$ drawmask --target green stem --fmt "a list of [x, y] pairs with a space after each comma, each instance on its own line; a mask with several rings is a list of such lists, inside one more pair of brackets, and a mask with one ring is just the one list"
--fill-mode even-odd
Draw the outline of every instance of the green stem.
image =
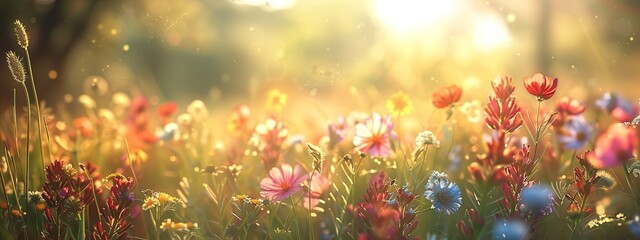
[[[19, 143], [18, 127], [17, 120], [17, 111], [16, 94], [16, 90], [14, 87], [13, 92], [13, 114], [15, 137], [15, 141], [16, 145]], [[19, 152], [16, 146], [16, 156], [19, 158], [20, 158]]]
[[300, 227], [299, 223], [296, 218], [297, 218], [297, 216], [295, 208], [295, 202], [293, 201], [293, 197], [290, 196], [289, 198], [291, 202], [292, 206], [293, 216], [294, 214], [293, 220], [296, 224], [296, 226], [297, 232], [296, 230], [297, 235], [297, 239], [301, 239], [300, 232]]
[[636, 202], [636, 211], [640, 211], [640, 200], [634, 187], [633, 181], [628, 170], [628, 161], [625, 161], [623, 164], [625, 176], [627, 183], [628, 186]]
[[313, 209], [311, 205], [312, 189], [312, 181], [314, 173], [313, 170], [312, 171], [309, 182], [308, 191], [308, 199], [309, 221], [309, 239], [312, 240], [313, 240], [313, 233], [312, 216], [312, 211]]
[[42, 166], [42, 180], [44, 185], [45, 177], [45, 173], [44, 169], [45, 165], [44, 156], [44, 150], [42, 142], [42, 119], [38, 95], [36, 89], [35, 82], [33, 77], [33, 73], [30, 59], [30, 55], [28, 49], [24, 48], [27, 61], [27, 66], [29, 71], [31, 84], [32, 89], [36, 106], [36, 112], [38, 119], [38, 140], [40, 151]]
[[28, 196], [29, 182], [30, 156], [29, 152], [30, 138], [31, 116], [31, 103], [29, 98], [29, 94], [26, 86], [23, 81], [22, 85], [26, 96], [25, 98], [27, 102], [27, 118], [26, 147], [25, 145], [26, 151], [26, 156], [25, 173], [24, 177], [25, 179], [24, 196], [26, 200]]
[[538, 103], [536, 113], [536, 122], [534, 126], [535, 130], [536, 128], [536, 133], [534, 143], [534, 150], [533, 155], [531, 159], [532, 159], [535, 161], [537, 153], [539, 143], [540, 139], [540, 131], [539, 120], [541, 101], [538, 101]]

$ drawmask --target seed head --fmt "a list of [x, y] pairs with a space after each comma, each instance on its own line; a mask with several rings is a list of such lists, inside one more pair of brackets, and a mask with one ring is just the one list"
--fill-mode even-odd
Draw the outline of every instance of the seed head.
[[14, 23], [14, 30], [18, 43], [23, 49], [27, 49], [29, 45], [29, 41], [26, 29], [21, 21], [17, 20]]
[[14, 52], [10, 51], [6, 53], [6, 58], [8, 65], [9, 69], [14, 79], [20, 83], [24, 83], [26, 79], [26, 74], [22, 63], [20, 59], [16, 56]]

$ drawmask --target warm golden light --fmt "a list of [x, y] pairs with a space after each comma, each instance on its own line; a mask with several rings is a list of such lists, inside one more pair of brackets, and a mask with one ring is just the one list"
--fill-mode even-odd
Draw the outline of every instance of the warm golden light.
[[504, 46], [511, 41], [510, 35], [506, 26], [505, 23], [495, 16], [493, 15], [480, 15], [476, 20], [474, 25], [473, 38], [474, 45], [478, 51], [490, 51]]
[[430, 29], [434, 27], [439, 23], [444, 21], [460, 5], [461, 1], [457, 0], [444, 1], [432, 0], [373, 0], [373, 6], [375, 13], [383, 25], [391, 31], [395, 33], [408, 33], [417, 32]]
[[292, 7], [293, 7], [296, 2], [296, 0], [239, 0], [235, 1], [232, 1], [239, 4], [242, 4], [252, 6], [263, 7], [268, 10], [279, 10], [288, 9]]

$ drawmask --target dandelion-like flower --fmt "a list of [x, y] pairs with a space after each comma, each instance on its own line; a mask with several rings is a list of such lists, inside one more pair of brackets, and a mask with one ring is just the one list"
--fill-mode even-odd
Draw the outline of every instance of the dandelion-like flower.
[[520, 240], [528, 238], [529, 228], [527, 224], [522, 221], [518, 219], [505, 220], [499, 220], [494, 224], [493, 229], [493, 240]]
[[449, 86], [444, 88], [433, 94], [433, 98], [432, 102], [435, 107], [441, 109], [448, 107], [459, 101], [461, 97], [462, 91], [462, 89], [458, 86], [454, 84], [454, 85]]
[[446, 174], [434, 171], [430, 177], [426, 185], [425, 197], [432, 203], [432, 208], [436, 209], [437, 213], [443, 213], [449, 215], [456, 212], [460, 208], [462, 201], [461, 193], [459, 188], [456, 183], [450, 182]]
[[290, 164], [283, 163], [279, 168], [274, 167], [270, 170], [269, 177], [262, 179], [260, 185], [262, 189], [261, 194], [264, 198], [276, 201], [280, 201], [289, 197], [303, 188], [299, 185], [306, 180], [308, 176], [301, 173], [300, 166], [296, 165], [294, 169]]
[[525, 188], [521, 191], [519, 201], [519, 205], [523, 215], [532, 217], [536, 218], [547, 215], [551, 213], [553, 209], [553, 200], [554, 202], [553, 191], [546, 185], [537, 184], [532, 186]]
[[577, 116], [569, 119], [568, 124], [565, 125], [562, 132], [563, 134], [559, 136], [559, 141], [565, 149], [570, 149], [574, 150], [582, 148], [588, 141], [593, 133], [593, 128], [586, 121], [583, 116]]
[[633, 158], [638, 145], [638, 139], [635, 132], [635, 129], [626, 127], [620, 124], [612, 124], [607, 130], [607, 131], [598, 137], [595, 144], [595, 149], [587, 155], [588, 162], [594, 167], [600, 169], [614, 167], [619, 165]]
[[437, 148], [441, 147], [440, 146], [440, 141], [436, 139], [436, 137], [434, 133], [430, 131], [425, 131], [418, 134], [415, 141], [417, 146], [421, 148], [425, 147], [428, 145], [433, 145]]
[[395, 116], [402, 116], [406, 115], [411, 112], [412, 108], [413, 108], [413, 104], [411, 100], [404, 92], [400, 91], [390, 96], [387, 102], [386, 106], [390, 113]]
[[477, 99], [471, 100], [473, 101], [463, 103], [462, 105], [459, 109], [466, 117], [468, 121], [472, 123], [476, 123], [480, 122], [483, 118], [482, 113], [482, 107]]
[[198, 121], [202, 121], [209, 117], [209, 113], [205, 104], [202, 100], [195, 100], [189, 104], [186, 109], [187, 113], [193, 117], [193, 119], [197, 120]]
[[531, 95], [536, 96], [538, 101], [543, 101], [548, 99], [552, 97], [555, 93], [557, 88], [558, 80], [557, 78], [553, 78], [545, 76], [537, 72], [533, 77], [524, 77], [523, 81], [525, 88]]
[[392, 133], [393, 125], [389, 117], [382, 117], [377, 113], [375, 113], [363, 123], [358, 123], [356, 126], [356, 134], [353, 140], [353, 144], [355, 145], [355, 150], [368, 153], [369, 155], [374, 156], [387, 157], [391, 153], [390, 138]]
[[26, 74], [23, 65], [21, 61], [13, 51], [10, 51], [6, 53], [6, 58], [8, 65], [8, 67], [14, 80], [15, 80], [20, 83], [24, 83], [26, 79]]

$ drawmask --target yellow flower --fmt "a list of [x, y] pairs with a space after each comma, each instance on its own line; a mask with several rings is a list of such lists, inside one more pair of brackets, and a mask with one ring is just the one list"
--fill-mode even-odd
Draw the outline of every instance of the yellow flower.
[[145, 211], [150, 209], [159, 205], [160, 203], [158, 199], [154, 197], [147, 197], [144, 202], [142, 206], [142, 209]]
[[162, 223], [161, 222], [160, 229], [163, 230], [168, 229], [172, 227], [173, 223], [174, 224], [170, 218], [165, 219]]
[[178, 203], [179, 201], [178, 199], [165, 193], [161, 192], [159, 194], [158, 192], [157, 198], [160, 204], [165, 204], [170, 202], [173, 203]]
[[404, 93], [404, 92], [400, 91], [396, 93], [392, 95], [391, 95], [387, 101], [387, 108], [392, 115], [397, 116], [402, 116], [406, 115], [411, 112], [412, 108], [413, 108], [411, 99]]
[[281, 111], [286, 103], [287, 101], [287, 95], [279, 90], [275, 89], [269, 92], [267, 98], [267, 106], [276, 110], [277, 111]]
[[250, 199], [250, 201], [249, 202], [254, 205], [260, 205], [264, 202], [263, 201], [262, 199]]
[[186, 223], [180, 222], [176, 222], [171, 225], [171, 228], [175, 231], [187, 231], [189, 230]]
[[188, 229], [191, 230], [199, 228], [198, 223], [187, 222], [186, 224]]
[[248, 198], [248, 196], [244, 194], [239, 194], [232, 197], [233, 202], [234, 201], [246, 201]]

